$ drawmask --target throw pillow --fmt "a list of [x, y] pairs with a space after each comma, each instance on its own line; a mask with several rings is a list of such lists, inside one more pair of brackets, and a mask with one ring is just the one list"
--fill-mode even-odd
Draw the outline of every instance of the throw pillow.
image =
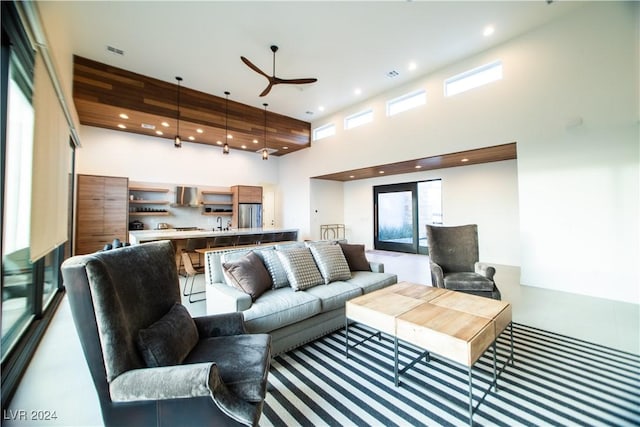
[[138, 332], [137, 345], [147, 366], [152, 367], [170, 366], [180, 364], [195, 346], [199, 339], [198, 330], [190, 314], [183, 305], [176, 303], [164, 316], [149, 327]]
[[323, 284], [324, 280], [314, 260], [313, 256], [309, 248], [296, 248], [283, 251], [277, 251], [278, 256], [286, 272], [288, 280], [290, 285], [295, 291], [308, 289], [317, 285]]
[[289, 286], [289, 283], [286, 272], [275, 250], [271, 249], [269, 250], [260, 250], [256, 252], [261, 258], [271, 277], [273, 290], [275, 289]]
[[222, 265], [224, 273], [228, 280], [237, 288], [250, 295], [253, 302], [267, 290], [271, 288], [272, 283], [271, 278], [260, 257], [252, 251], [246, 255], [234, 261], [224, 262]]
[[347, 280], [351, 278], [351, 275], [349, 267], [342, 250], [339, 245], [318, 245], [310, 247], [310, 249], [315, 261], [324, 279], [324, 283], [328, 284], [334, 281]]
[[371, 268], [367, 259], [365, 255], [364, 246], [363, 244], [353, 244], [339, 243], [348, 264], [351, 271], [371, 271]]

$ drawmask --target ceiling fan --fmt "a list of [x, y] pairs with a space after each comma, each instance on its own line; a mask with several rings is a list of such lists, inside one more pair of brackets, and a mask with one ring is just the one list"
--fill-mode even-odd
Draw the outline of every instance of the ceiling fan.
[[288, 79], [283, 79], [275, 76], [275, 55], [278, 50], [278, 46], [274, 45], [269, 47], [273, 53], [273, 75], [271, 76], [268, 75], [260, 69], [244, 56], [241, 56], [241, 60], [250, 68], [256, 72], [264, 76], [268, 79], [269, 83], [268, 85], [259, 96], [262, 97], [267, 95], [275, 84], [302, 84], [313, 83], [317, 81], [317, 78]]

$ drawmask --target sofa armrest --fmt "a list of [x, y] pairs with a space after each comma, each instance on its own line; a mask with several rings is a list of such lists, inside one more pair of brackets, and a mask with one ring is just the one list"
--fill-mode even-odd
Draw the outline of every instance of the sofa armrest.
[[440, 288], [444, 288], [444, 276], [443, 272], [442, 267], [435, 263], [430, 260], [430, 267], [432, 283], [432, 286]]
[[214, 363], [200, 363], [163, 367], [137, 369], [125, 372], [113, 380], [110, 384], [110, 390], [111, 400], [115, 402], [129, 402], [163, 400], [210, 396], [218, 408], [231, 418], [246, 425], [253, 425], [257, 422], [256, 411], [253, 405], [239, 398], [229, 391], [219, 375], [218, 366]]
[[245, 293], [240, 290], [223, 283], [211, 283], [206, 285], [206, 305], [207, 313], [215, 314], [220, 313], [239, 312], [250, 308], [252, 303], [251, 296]]
[[232, 312], [228, 313], [216, 314], [206, 316], [202, 316], [193, 318], [198, 330], [199, 336], [202, 338], [222, 336], [241, 335], [247, 333], [245, 327], [243, 314], [240, 312]]
[[369, 265], [370, 267], [372, 272], [380, 273], [384, 273], [384, 264], [379, 262], [377, 262], [369, 261]]
[[488, 264], [480, 262], [476, 262], [474, 266], [475, 272], [484, 276], [490, 280], [494, 281], [494, 276], [496, 271], [494, 267]]

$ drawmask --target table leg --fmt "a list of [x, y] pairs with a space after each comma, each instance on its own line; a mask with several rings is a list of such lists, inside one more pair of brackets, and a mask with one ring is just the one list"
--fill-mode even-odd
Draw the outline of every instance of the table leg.
[[469, 425], [472, 426], [473, 424], [472, 418], [473, 414], [473, 405], [472, 384], [472, 368], [470, 365], [468, 368], [469, 395]]
[[349, 356], [348, 351], [349, 347], [348, 340], [348, 330], [349, 324], [348, 319], [345, 318], [345, 355], [347, 360]]
[[398, 338], [394, 336], [394, 382], [396, 387], [400, 386], [399, 385], [399, 366], [398, 368], [399, 362], [398, 340]]
[[497, 347], [496, 343], [497, 339], [495, 339], [492, 345], [493, 349], [493, 363], [494, 383], [494, 391], [498, 392], [497, 383], [497, 361], [496, 363], [497, 357]]
[[514, 360], [514, 348], [513, 329], [513, 322], [510, 322], [509, 326], [510, 328], [510, 359], [509, 361], [511, 365], [514, 365], [515, 361]]

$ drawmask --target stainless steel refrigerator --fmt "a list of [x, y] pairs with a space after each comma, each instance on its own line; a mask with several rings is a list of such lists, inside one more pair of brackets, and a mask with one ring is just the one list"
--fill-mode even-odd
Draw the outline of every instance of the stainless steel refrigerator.
[[238, 228], [262, 228], [262, 204], [238, 204]]

